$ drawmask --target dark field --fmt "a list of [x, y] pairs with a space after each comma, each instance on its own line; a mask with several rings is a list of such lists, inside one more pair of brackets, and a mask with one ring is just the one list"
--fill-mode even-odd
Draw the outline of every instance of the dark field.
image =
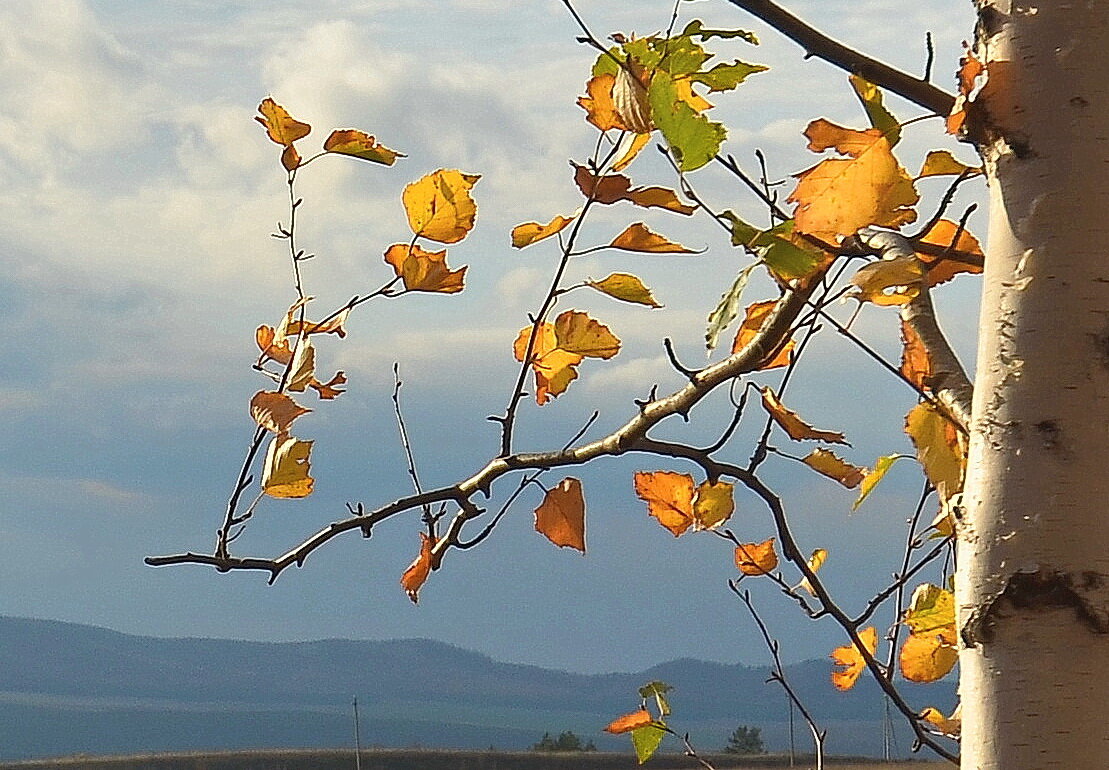
[[[81, 756], [0, 764], [0, 769], [133, 770], [351, 770], [356, 767], [354, 750], [276, 750], [218, 753], [197, 753], [94, 757]], [[400, 750], [364, 750], [361, 755], [361, 770], [632, 770], [638, 767], [633, 755], [603, 752], [552, 754], [524, 752]], [[919, 762], [885, 762], [856, 758], [830, 758], [824, 763], [839, 770], [922, 770], [951, 766], [945, 763]], [[746, 759], [727, 755], [708, 755], [707, 759], [719, 770], [755, 770], [790, 767], [789, 757], [777, 755]], [[650, 770], [681, 770], [700, 767], [693, 759], [680, 755], [658, 755], [644, 766]], [[811, 761], [798, 756], [794, 768], [806, 768], [814, 766]]]

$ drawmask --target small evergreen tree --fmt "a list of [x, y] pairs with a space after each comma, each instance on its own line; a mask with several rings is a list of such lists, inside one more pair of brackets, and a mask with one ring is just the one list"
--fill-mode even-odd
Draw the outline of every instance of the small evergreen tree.
[[532, 746], [532, 751], [541, 752], [580, 752], [593, 751], [597, 750], [591, 739], [583, 744], [579, 737], [571, 731], [564, 731], [556, 739], [546, 732], [538, 742]]
[[729, 738], [728, 743], [724, 749], [724, 753], [735, 754], [761, 754], [766, 752], [760, 728], [741, 725], [735, 729]]

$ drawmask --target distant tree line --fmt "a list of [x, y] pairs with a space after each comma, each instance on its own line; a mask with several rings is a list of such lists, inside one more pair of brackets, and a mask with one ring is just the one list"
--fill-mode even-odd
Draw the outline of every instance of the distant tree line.
[[563, 731], [557, 738], [553, 738], [549, 733], [544, 733], [540, 741], [533, 745], [531, 750], [538, 752], [588, 752], [597, 751], [593, 741], [589, 740], [584, 743], [577, 735], [570, 731]]

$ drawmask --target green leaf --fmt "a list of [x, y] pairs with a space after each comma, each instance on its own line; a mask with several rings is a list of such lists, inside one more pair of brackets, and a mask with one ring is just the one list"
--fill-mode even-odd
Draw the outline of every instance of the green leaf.
[[730, 64], [720, 63], [705, 72], [697, 72], [691, 75], [690, 79], [709, 86], [710, 92], [720, 92], [734, 89], [746, 79], [749, 75], [768, 70], [767, 66], [750, 64], [737, 60]]
[[637, 276], [624, 273], [614, 273], [599, 281], [588, 280], [585, 284], [600, 292], [619, 300], [631, 303], [647, 305], [653, 308], [661, 308], [662, 306], [653, 296], [649, 288], [647, 288]]
[[754, 244], [761, 259], [774, 273], [779, 279], [787, 281], [806, 278], [825, 260], [823, 254], [819, 249], [800, 246], [787, 239], [793, 232], [794, 220], [787, 220], [756, 238]]
[[856, 510], [884, 477], [888, 471], [896, 461], [907, 456], [899, 454], [895, 454], [880, 457], [876, 460], [874, 468], [866, 473], [860, 485], [860, 495], [852, 506], [852, 511]]
[[681, 171], [688, 172], [706, 165], [717, 153], [726, 136], [726, 130], [722, 124], [709, 121], [686, 103], [679, 100], [673, 80], [656, 72], [649, 87], [649, 98], [653, 120], [666, 139]]
[[662, 681], [655, 680], [650, 682], [639, 689], [639, 693], [642, 698], [646, 699], [651, 697], [655, 698], [661, 715], [666, 716], [670, 715], [671, 711], [668, 700], [665, 696], [666, 693], [672, 691], [673, 687]]
[[878, 87], [857, 75], [851, 75], [849, 79], [852, 87], [863, 106], [873, 127], [880, 130], [892, 148], [899, 142], [901, 134], [901, 127], [896, 118], [884, 107], [882, 94]]
[[675, 76], [692, 74], [698, 72], [703, 64], [711, 57], [700, 45], [694, 42], [691, 37], [685, 35], [668, 39], [660, 38], [649, 38], [652, 42], [659, 55], [658, 67], [663, 71]]
[[658, 722], [635, 729], [631, 733], [632, 742], [636, 752], [638, 763], [642, 764], [652, 757], [657, 750], [665, 734], [664, 723]]
[[923, 634], [951, 627], [955, 625], [954, 596], [952, 592], [928, 583], [919, 586], [914, 590], [909, 607], [906, 612], [903, 621], [914, 634]]
[[595, 62], [591, 72], [591, 77], [596, 77], [603, 74], [607, 74], [615, 76], [620, 68], [618, 62], [624, 59], [621, 47], [617, 46], [612, 48], [606, 53], [600, 54]]
[[700, 20], [695, 19], [690, 22], [683, 31], [683, 36], [700, 37], [703, 41], [715, 37], [727, 39], [734, 38], [740, 38], [753, 45], [759, 45], [759, 40], [755, 34], [744, 30], [728, 30], [704, 29]]
[[762, 231], [740, 219], [734, 212], [728, 210], [722, 213], [722, 217], [730, 221], [732, 230], [731, 242], [733, 246], [746, 246], [751, 244], [763, 231]]
[[732, 322], [738, 315], [741, 297], [756, 263], [744, 268], [740, 271], [732, 285], [722, 296], [717, 306], [708, 316], [708, 324], [705, 336], [707, 350], [711, 351], [716, 347], [719, 336]]

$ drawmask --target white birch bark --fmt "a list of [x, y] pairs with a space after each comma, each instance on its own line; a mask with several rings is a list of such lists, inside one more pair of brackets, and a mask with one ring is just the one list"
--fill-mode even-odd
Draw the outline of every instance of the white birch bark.
[[988, 114], [972, 117], [984, 131], [991, 209], [968, 473], [959, 533], [957, 593], [961, 628], [962, 767], [977, 770], [1109, 769], [1109, 336], [1109, 3], [1104, 0], [981, 0], [977, 54], [988, 61], [992, 83], [979, 99]]

